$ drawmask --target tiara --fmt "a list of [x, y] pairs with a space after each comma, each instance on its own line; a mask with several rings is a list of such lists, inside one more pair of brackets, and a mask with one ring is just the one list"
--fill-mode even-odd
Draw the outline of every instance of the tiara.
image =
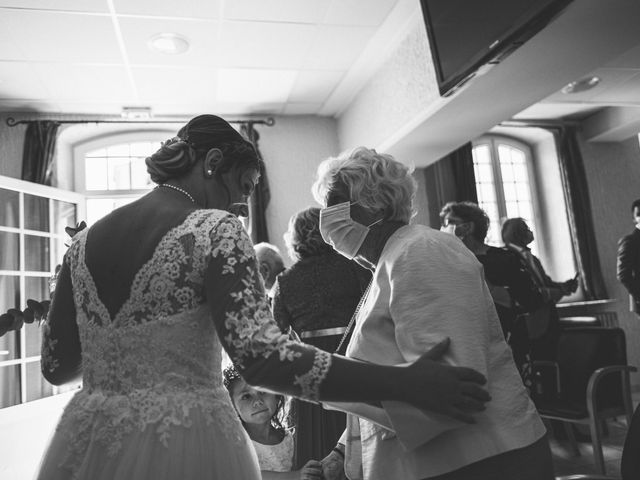
[[223, 385], [228, 389], [232, 382], [242, 378], [241, 376], [233, 365], [230, 365], [223, 370]]

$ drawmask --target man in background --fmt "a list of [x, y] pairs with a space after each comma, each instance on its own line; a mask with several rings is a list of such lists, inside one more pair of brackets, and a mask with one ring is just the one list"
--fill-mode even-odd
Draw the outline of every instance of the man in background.
[[640, 316], [640, 198], [633, 202], [631, 207], [632, 215], [635, 226], [632, 232], [624, 236], [619, 240], [617, 256], [617, 278], [625, 287], [630, 295], [630, 310]]
[[276, 278], [285, 268], [282, 256], [279, 250], [275, 245], [266, 242], [262, 242], [255, 245], [254, 247], [259, 266], [260, 272], [264, 282], [266, 291], [270, 300], [272, 297], [272, 291]]

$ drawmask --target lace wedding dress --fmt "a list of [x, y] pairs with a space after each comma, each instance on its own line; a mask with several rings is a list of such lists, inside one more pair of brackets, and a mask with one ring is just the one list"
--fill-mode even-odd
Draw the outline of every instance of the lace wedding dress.
[[[135, 276], [128, 299], [113, 318], [103, 303], [85, 261], [85, 247], [90, 229], [77, 234], [64, 260], [70, 267], [82, 356], [83, 387], [68, 404], [42, 461], [38, 478], [42, 480], [85, 479], [98, 480], [191, 479], [195, 480], [260, 479], [260, 473], [255, 453], [231, 403], [221, 378], [221, 340], [234, 362], [263, 383], [300, 397], [314, 399], [330, 365], [331, 355], [293, 342], [278, 329], [267, 306], [251, 243], [239, 221], [225, 212], [214, 210], [196, 210], [163, 237], [151, 257]], [[42, 368], [55, 371], [63, 357], [54, 323], [45, 325]], [[219, 269], [215, 299], [223, 315], [212, 315], [210, 299], [205, 299], [204, 278], [207, 264]]]

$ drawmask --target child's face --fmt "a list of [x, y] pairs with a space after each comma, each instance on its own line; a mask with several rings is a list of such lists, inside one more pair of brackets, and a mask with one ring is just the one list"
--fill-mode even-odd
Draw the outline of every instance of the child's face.
[[250, 386], [243, 379], [237, 379], [232, 386], [232, 399], [236, 409], [240, 417], [245, 423], [258, 424], [268, 423], [275, 412], [277, 407], [277, 398], [275, 394], [257, 390]]

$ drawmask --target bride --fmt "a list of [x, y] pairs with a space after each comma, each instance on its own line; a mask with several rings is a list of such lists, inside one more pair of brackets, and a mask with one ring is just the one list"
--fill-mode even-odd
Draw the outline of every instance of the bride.
[[473, 370], [442, 365], [436, 361], [447, 345], [442, 345], [408, 366], [377, 366], [348, 359], [293, 341], [279, 330], [269, 311], [250, 239], [234, 214], [242, 210], [259, 179], [260, 163], [252, 146], [223, 119], [211, 114], [195, 117], [146, 161], [151, 178], [159, 186], [137, 201], [118, 209], [74, 237], [60, 272], [43, 337], [42, 366], [45, 379], [57, 385], [82, 377], [83, 387], [68, 404], [42, 461], [38, 479], [105, 479], [260, 479], [260, 474], [251, 444], [234, 411], [221, 379], [221, 353], [224, 348], [248, 383], [312, 401], [360, 401], [399, 400], [469, 422], [489, 398], [483, 388], [484, 378]]

